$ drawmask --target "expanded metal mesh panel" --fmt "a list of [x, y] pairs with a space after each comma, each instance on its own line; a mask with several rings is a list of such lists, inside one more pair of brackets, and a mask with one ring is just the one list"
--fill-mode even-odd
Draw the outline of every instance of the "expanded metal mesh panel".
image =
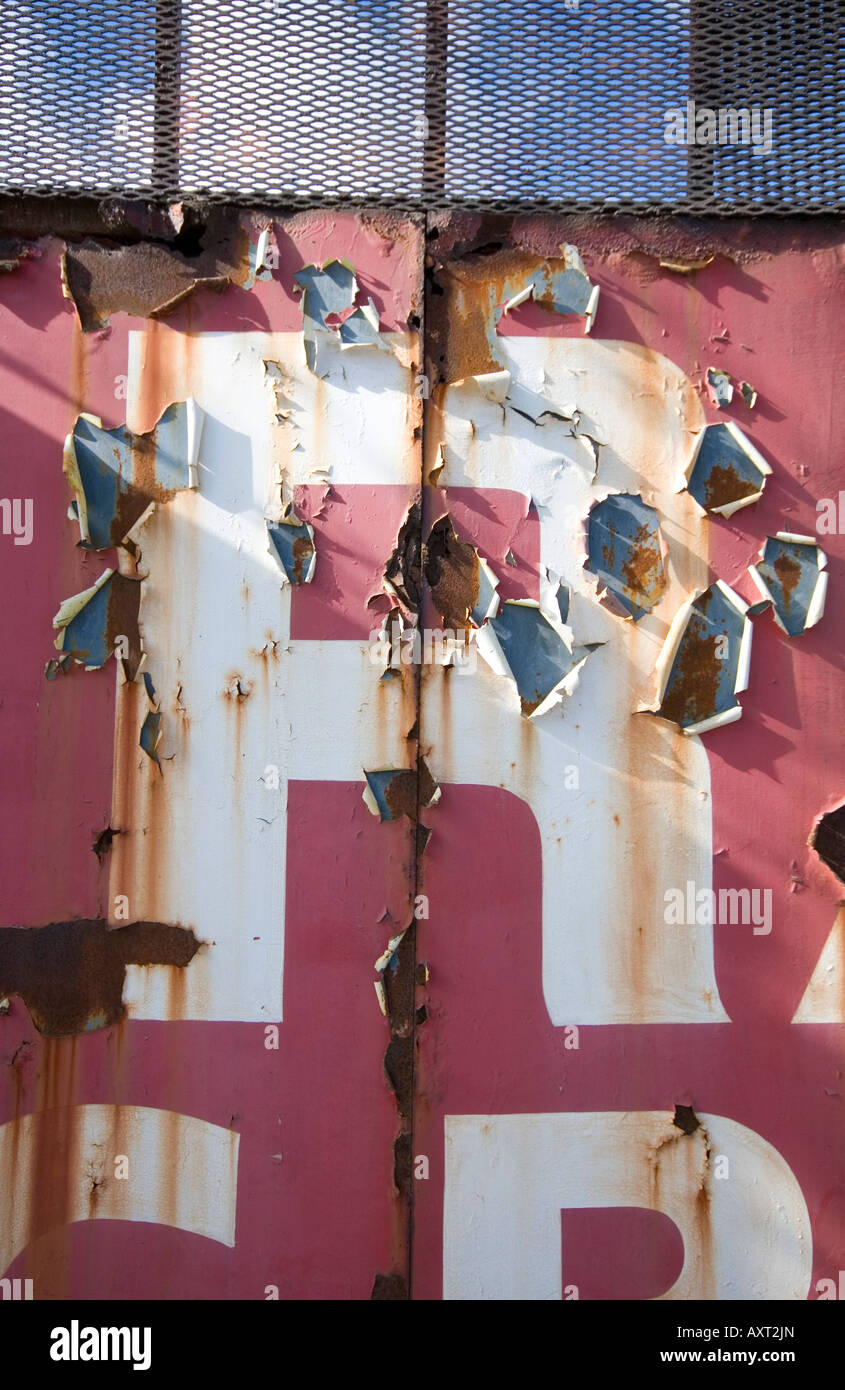
[[0, 31], [0, 190], [9, 192], [107, 194], [299, 205], [354, 203], [522, 209], [535, 207], [749, 213], [841, 210], [845, 204], [845, 125], [839, 112], [840, 19], [845, 0], [639, 0], [254, 0], [5, 0]]

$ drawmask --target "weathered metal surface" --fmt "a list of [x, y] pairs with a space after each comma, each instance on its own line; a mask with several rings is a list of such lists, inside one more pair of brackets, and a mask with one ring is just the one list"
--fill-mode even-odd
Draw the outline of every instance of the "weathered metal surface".
[[[574, 404], [600, 445], [594, 479], [557, 421], [542, 428], [469, 395], [456, 379], [488, 364], [443, 348], [454, 323], [457, 350], [496, 272], [496, 252], [462, 264], [492, 231], [454, 218], [432, 248], [433, 362], [442, 365], [430, 444], [447, 458], [439, 485], [511, 486], [539, 504], [542, 561], [572, 590], [568, 619], [578, 637], [604, 640], [585, 664], [576, 692], [537, 722], [519, 721], [513, 700], [479, 667], [473, 690], [435, 670], [424, 671], [423, 726], [444, 791], [421, 878], [432, 912], [425, 933], [427, 1023], [418, 1036], [416, 1152], [428, 1155], [431, 1178], [415, 1185], [414, 1296], [530, 1297], [817, 1298], [843, 1252], [841, 1069], [845, 978], [839, 884], [804, 845], [820, 808], [841, 802], [838, 719], [841, 616], [834, 556], [824, 619], [789, 647], [766, 611], [758, 614], [742, 720], [689, 738], [654, 714], [656, 691], [649, 683], [673, 619], [685, 601], [721, 578], [752, 606], [759, 597], [747, 569], [768, 533], [813, 533], [817, 498], [836, 498], [841, 404], [832, 401], [831, 351], [841, 351], [842, 329], [832, 289], [841, 276], [839, 253], [820, 246], [749, 249], [741, 232], [726, 233], [715, 261], [684, 275], [657, 267], [679, 230], [644, 257], [627, 230], [520, 223], [511, 236], [543, 256], [552, 240], [576, 240], [602, 296], [591, 335], [528, 304], [500, 321], [497, 365], [550, 402]], [[668, 549], [666, 593], [635, 625], [597, 609], [580, 564], [578, 527], [596, 489], [637, 494], [656, 509]], [[772, 469], [761, 498], [727, 521], [702, 514], [681, 487], [703, 425], [718, 420], [703, 375], [713, 359], [736, 379], [752, 370], [758, 397], [751, 423], [739, 392], [719, 413], [737, 418]], [[666, 923], [663, 893], [690, 883], [698, 890], [770, 890], [771, 922]], [[700, 1121], [690, 1134], [671, 1124], [684, 1107]]]
[[[414, 765], [414, 675], [380, 687], [366, 641], [374, 620], [366, 607], [420, 480], [413, 367], [420, 351], [406, 321], [417, 309], [420, 233], [407, 220], [298, 218], [278, 230], [279, 263], [267, 280], [178, 309], [164, 326], [112, 312], [110, 336], [83, 335], [60, 285], [61, 245], [41, 243], [25, 283], [16, 271], [4, 281], [3, 364], [16, 410], [3, 412], [5, 478], [17, 476], [23, 456], [36, 509], [33, 545], [2, 554], [10, 594], [8, 639], [17, 651], [4, 691], [7, 768], [18, 783], [4, 782], [3, 921], [24, 945], [32, 927], [70, 939], [98, 918], [103, 960], [87, 959], [93, 978], [57, 980], [64, 959], [34, 962], [35, 987], [68, 995], [63, 1027], [101, 1021], [100, 1029], [57, 1040], [39, 1037], [18, 994], [4, 1019], [4, 1200], [16, 1204], [15, 1242], [3, 1262], [34, 1276], [36, 1298], [64, 1295], [183, 1297], [369, 1297], [377, 1273], [407, 1283], [407, 1219], [393, 1197], [398, 1108], [382, 1073], [391, 1033], [372, 996], [372, 963], [385, 948], [385, 916], [404, 925], [412, 910], [413, 834], [406, 822], [381, 826], [362, 803], [363, 765]], [[160, 497], [119, 558], [137, 572], [146, 680], [106, 667], [43, 681], [53, 616], [63, 596], [88, 589], [116, 554], [81, 551], [61, 467], [62, 441], [82, 411], [139, 438], [192, 390], [206, 417], [196, 488]], [[371, 365], [366, 348], [344, 350], [323, 379], [309, 373], [302, 351], [302, 314], [292, 277], [303, 264], [349, 253], [376, 301], [389, 348]], [[267, 541], [267, 522], [282, 519], [282, 463], [289, 483], [314, 497], [324, 468], [337, 486], [322, 516], [310, 514], [319, 561], [301, 615]], [[95, 1135], [109, 1198], [100, 1214], [120, 1217], [80, 1242], [73, 1224], [89, 1215], [73, 1194], [86, 1144], [86, 1105], [111, 1113], [117, 1137]], [[134, 920], [149, 920], [202, 945], [186, 966], [146, 964], [127, 947]], [[234, 1158], [223, 1186], [199, 1145], [194, 1170], [180, 1158], [181, 1129], [195, 1117], [220, 1130]], [[290, 426], [278, 421], [263, 359], [280, 361], [301, 393]], [[136, 1142], [123, 1136], [120, 1106], [152, 1107]], [[151, 716], [161, 721], [156, 763], [138, 743]], [[21, 1195], [56, 1190], [68, 1196], [41, 1202], [37, 1223]], [[320, 841], [322, 868], [313, 887], [315, 863], [297, 847]], [[354, 864], [331, 850], [334, 835], [356, 847]], [[298, 432], [298, 473], [287, 468], [291, 431]], [[119, 1154], [129, 1157], [130, 1179], [114, 1177]], [[145, 919], [141, 902], [159, 901], [163, 911]], [[342, 691], [348, 723], [330, 713]]]
[[[814, 543], [818, 499], [837, 499], [842, 407], [830, 361], [844, 331], [834, 301], [842, 254], [828, 227], [806, 234], [544, 220], [431, 219], [423, 299], [423, 224], [380, 215], [225, 216], [203, 249], [192, 223], [151, 260], [140, 211], [134, 256], [47, 239], [14, 247], [0, 289], [5, 652], [0, 917], [2, 1102], [0, 1200], [7, 1213], [0, 1276], [34, 1281], [34, 1297], [806, 1297], [844, 1264], [840, 1079], [845, 970], [839, 874], [839, 742], [842, 534]], [[11, 499], [33, 499], [30, 539]], [[710, 447], [728, 438], [735, 479]], [[633, 1271], [617, 1255], [630, 1239], [641, 1253]]]

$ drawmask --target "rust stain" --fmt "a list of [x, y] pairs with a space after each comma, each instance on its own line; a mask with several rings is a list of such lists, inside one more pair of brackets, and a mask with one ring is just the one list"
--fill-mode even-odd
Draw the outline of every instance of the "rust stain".
[[845, 883], [845, 803], [822, 815], [809, 836], [808, 843], [814, 850], [824, 864], [838, 877], [841, 882]]
[[370, 1298], [376, 1301], [405, 1301], [409, 1299], [408, 1284], [403, 1276], [396, 1274], [390, 1274], [376, 1273]]
[[755, 494], [759, 489], [758, 485], [747, 479], [743, 479], [732, 465], [716, 465], [711, 470], [705, 482], [705, 506], [708, 511]]
[[399, 531], [396, 544], [384, 570], [384, 580], [398, 600], [405, 614], [409, 616], [418, 613], [422, 589], [422, 503], [417, 498], [411, 506]]
[[621, 567], [623, 579], [633, 598], [637, 599], [641, 596], [647, 596], [651, 606], [657, 603], [668, 587], [661, 556], [659, 542], [646, 524], [638, 528], [635, 534], [625, 562]]
[[386, 786], [384, 794], [393, 819], [400, 819], [403, 815], [413, 822], [417, 822], [421, 808], [429, 805], [437, 790], [437, 785], [423, 758], [419, 756], [416, 769], [399, 770]]
[[[383, 1062], [384, 1076], [396, 1100], [397, 1126], [393, 1148], [393, 1176], [390, 1200], [392, 1274], [377, 1274], [371, 1298], [408, 1298], [409, 1258], [407, 1234], [413, 1200], [412, 1143], [414, 1116], [414, 1085], [416, 1054], [415, 1021], [415, 995], [416, 923], [412, 917], [396, 953], [395, 968], [384, 972], [383, 979], [390, 1035]], [[415, 852], [415, 835], [409, 836], [409, 849], [412, 856], [411, 881], [416, 883], [418, 856]]]
[[304, 576], [309, 562], [315, 551], [314, 543], [309, 536], [303, 536], [295, 539], [292, 546], [294, 562], [294, 582], [300, 584], [304, 582]]
[[116, 640], [120, 637], [125, 637], [128, 650], [127, 656], [122, 658], [124, 673], [127, 681], [134, 681], [142, 658], [142, 645], [139, 626], [141, 580], [127, 577], [116, 572], [110, 581], [106, 623], [106, 647], [114, 652]]
[[787, 554], [782, 553], [775, 560], [773, 566], [782, 587], [784, 607], [789, 608], [793, 591], [800, 581], [802, 572], [799, 562]]
[[65, 254], [65, 273], [68, 290], [77, 310], [83, 331], [91, 332], [107, 327], [111, 314], [120, 311], [141, 317], [166, 315], [201, 288], [221, 293], [231, 284], [244, 285], [248, 274], [248, 236], [231, 211], [227, 214], [215, 212], [214, 244], [190, 257], [165, 244], [149, 241], [122, 244], [89, 238], [67, 246]]
[[113, 545], [119, 545], [147, 509], [151, 502], [165, 503], [176, 497], [177, 489], [164, 487], [156, 477], [157, 429], [153, 428], [144, 434], [127, 433], [132, 455], [132, 481], [127, 483], [126, 489], [119, 492], [114, 517], [109, 528]]
[[56, 1039], [42, 1036], [36, 1043], [34, 1111], [41, 1112], [35, 1131], [31, 1186], [27, 1183], [32, 1199], [25, 1224], [30, 1238], [27, 1275], [34, 1278], [37, 1297], [66, 1298], [69, 1271], [66, 1243], [66, 1230], [70, 1212], [70, 1173], [79, 1149], [78, 1135], [79, 1113], [77, 1109], [79, 1086], [76, 1038]]
[[707, 635], [705, 627], [696, 614], [692, 613], [684, 635], [679, 645], [673, 669], [674, 681], [671, 689], [666, 692], [659, 711], [662, 716], [680, 725], [686, 721], [697, 722], [711, 716], [715, 709], [723, 666], [716, 650], [718, 634]]
[[111, 850], [112, 841], [115, 835], [121, 832], [116, 831], [109, 825], [97, 835], [91, 849], [97, 856], [101, 863]]
[[170, 363], [168, 349], [173, 335], [160, 323], [153, 320], [147, 327], [142, 339], [138, 391], [134, 414], [142, 431], [145, 426], [152, 429], [165, 408], [170, 372]]
[[676, 1145], [697, 1134], [699, 1138], [689, 1145], [685, 1145], [686, 1167], [684, 1187], [690, 1203], [692, 1224], [695, 1234], [695, 1249], [689, 1252], [690, 1256], [697, 1256], [699, 1267], [699, 1283], [696, 1296], [700, 1298], [714, 1298], [713, 1230], [712, 1225], [711, 1196], [709, 1187], [711, 1150], [709, 1136], [694, 1114], [692, 1106], [676, 1105], [674, 1123], [677, 1128], [677, 1133], [667, 1135], [649, 1151], [648, 1158], [650, 1168], [651, 1202], [653, 1209], [661, 1210], [660, 1189], [662, 1156], [667, 1147]]
[[552, 255], [544, 255], [516, 246], [506, 246], [498, 239], [488, 240], [485, 245], [477, 236], [470, 250], [464, 252], [453, 246], [443, 257], [438, 257], [439, 241], [431, 242], [427, 259], [429, 290], [427, 300], [426, 325], [428, 332], [428, 376], [433, 385], [502, 369], [502, 363], [495, 349], [494, 311], [526, 283], [539, 275], [533, 297], [535, 303], [550, 311], [555, 309], [554, 296], [549, 286], [552, 274], [566, 270], [566, 262], [559, 254], [559, 242]]
[[480, 585], [478, 556], [473, 546], [459, 539], [449, 515], [439, 519], [431, 529], [424, 550], [424, 573], [434, 604], [443, 619], [445, 627], [455, 632], [461, 630], [468, 635], [471, 614], [478, 602]]
[[191, 930], [158, 922], [138, 921], [110, 931], [104, 919], [85, 919], [52, 924], [37, 928], [0, 927], [0, 992], [21, 996], [38, 1031], [47, 1037], [62, 1038], [114, 1024], [126, 1015], [122, 995], [127, 964], [187, 966], [201, 945]]

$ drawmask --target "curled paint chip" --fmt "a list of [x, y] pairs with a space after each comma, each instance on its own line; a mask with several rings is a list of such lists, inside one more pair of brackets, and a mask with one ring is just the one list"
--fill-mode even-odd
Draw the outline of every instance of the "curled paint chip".
[[714, 254], [700, 258], [689, 258], [659, 259], [660, 267], [682, 274], [689, 274], [695, 271], [707, 267], [714, 259]]
[[338, 331], [341, 347], [345, 349], [350, 347], [373, 346], [382, 350], [389, 350], [389, 345], [380, 332], [379, 317], [373, 300], [370, 298], [367, 303], [356, 308], [340, 325]]
[[733, 400], [734, 389], [729, 374], [723, 370], [710, 367], [707, 371], [707, 382], [710, 398], [721, 410]]
[[461, 378], [453, 384], [457, 387], [464, 387], [471, 383], [484, 397], [492, 402], [503, 405], [511, 386], [511, 373], [505, 369], [476, 374], [465, 378]]
[[308, 264], [294, 274], [295, 284], [303, 291], [303, 308], [305, 316], [310, 319], [320, 328], [328, 328], [328, 318], [353, 307], [358, 290], [357, 278], [353, 266], [343, 259], [333, 259], [320, 266]]
[[[100, 669], [115, 652], [122, 657], [126, 680], [133, 680], [140, 666], [142, 657], [138, 620], [140, 600], [140, 582], [107, 568], [93, 586], [63, 601], [53, 620], [53, 626], [59, 630], [54, 645], [62, 655], [59, 664], [72, 659], [89, 670]], [[51, 662], [46, 674], [53, 679], [59, 667], [50, 670]]]
[[508, 282], [509, 296], [505, 303], [496, 308], [495, 321], [531, 298], [544, 307], [560, 314], [577, 314], [585, 319], [584, 333], [590, 333], [595, 319], [600, 291], [588, 276], [579, 252], [573, 244], [562, 244], [560, 249], [563, 265], [544, 262], [527, 282], [515, 288], [512, 281]]
[[657, 511], [634, 494], [615, 494], [597, 503], [590, 512], [588, 522], [588, 555], [585, 567], [598, 577], [600, 600], [614, 612], [637, 621], [659, 603], [668, 587], [664, 564], [665, 547], [660, 529]]
[[511, 678], [516, 686], [523, 716], [527, 718], [542, 715], [558, 703], [564, 693], [571, 694], [584, 661], [598, 644], [572, 647], [570, 634], [563, 624], [548, 616], [535, 601], [509, 600], [502, 605], [497, 616], [490, 619], [477, 633], [478, 650], [496, 673]]
[[70, 659], [69, 654], [63, 654], [60, 657], [51, 659], [45, 664], [45, 678], [48, 680], [55, 680], [59, 674], [67, 674], [67, 670]]
[[353, 267], [345, 260], [335, 259], [320, 265], [307, 265], [294, 275], [295, 284], [302, 290], [303, 327], [306, 363], [311, 371], [317, 371], [320, 341], [337, 340], [342, 348], [369, 346], [387, 348], [387, 344], [380, 334], [378, 314], [372, 298], [360, 305], [356, 303], [359, 291], [358, 281]]
[[270, 246], [270, 226], [265, 226], [259, 234], [256, 242], [250, 241], [248, 252], [248, 270], [242, 285], [242, 289], [252, 289], [258, 280], [266, 281], [272, 279], [272, 266], [278, 264], [278, 248]]
[[405, 935], [407, 928], [391, 937], [385, 949], [376, 961], [373, 968], [379, 973], [383, 973], [390, 964], [395, 964], [396, 953]]
[[580, 422], [580, 413], [574, 400], [561, 404], [553, 403], [544, 394], [530, 389], [519, 382], [511, 380], [501, 402], [517, 414], [531, 421], [535, 426], [545, 428], [549, 422], [557, 422], [571, 426], [569, 433], [575, 436]]
[[162, 734], [162, 714], [158, 711], [149, 711], [144, 719], [140, 733], [139, 746], [156, 765], [160, 766], [158, 748]]
[[656, 713], [678, 725], [685, 734], [698, 734], [739, 719], [743, 712], [735, 697], [747, 688], [750, 662], [752, 626], [747, 614], [747, 605], [723, 581], [718, 581], [697, 595], [680, 609], [671, 626], [658, 662], [660, 701]]
[[266, 522], [271, 554], [275, 556], [290, 583], [296, 585], [310, 583], [313, 579], [316, 563], [316, 551], [313, 527], [307, 522], [300, 520], [290, 508], [287, 515], [278, 523]]
[[704, 510], [728, 517], [739, 509], [757, 501], [762, 494], [766, 478], [772, 471], [770, 465], [736, 425], [731, 422], [707, 425], [698, 437], [696, 448], [685, 475], [687, 490]]
[[153, 501], [168, 501], [176, 491], [195, 488], [203, 416], [193, 399], [169, 405], [151, 431], [138, 436], [122, 425], [108, 431], [95, 416], [80, 415], [65, 443], [63, 469], [75, 496], [70, 513], [79, 521], [81, 547], [99, 551], [120, 544]]
[[775, 620], [788, 636], [794, 636], [814, 626], [823, 615], [828, 579], [827, 558], [813, 538], [783, 532], [766, 538], [757, 563], [749, 567], [749, 572], [764, 600], [771, 602]]

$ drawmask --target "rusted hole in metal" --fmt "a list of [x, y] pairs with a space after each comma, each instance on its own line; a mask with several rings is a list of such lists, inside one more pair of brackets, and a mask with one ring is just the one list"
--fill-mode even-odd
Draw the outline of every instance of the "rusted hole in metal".
[[398, 1192], [408, 1194], [411, 1190], [412, 1156], [411, 1133], [403, 1130], [397, 1137], [394, 1143], [394, 1184]]
[[422, 542], [421, 537], [422, 515], [420, 501], [414, 501], [399, 531], [395, 547], [385, 566], [384, 577], [386, 583], [408, 615], [415, 615], [418, 611], [421, 597], [422, 575]]
[[424, 572], [435, 606], [443, 619], [445, 627], [455, 632], [468, 630], [470, 615], [478, 603], [479, 593], [479, 564], [477, 552], [473, 546], [459, 539], [448, 514], [434, 522], [424, 548]]
[[822, 861], [841, 881], [845, 884], [845, 803], [834, 810], [823, 815], [811, 834], [809, 843]]
[[375, 1277], [372, 1291], [370, 1297], [372, 1301], [407, 1301], [409, 1297], [407, 1283], [403, 1276], [395, 1274], [386, 1275], [378, 1272]]
[[185, 968], [201, 946], [192, 930], [158, 922], [139, 921], [111, 931], [103, 919], [85, 919], [52, 924], [36, 928], [0, 927], [0, 995], [19, 995], [26, 1006], [37, 1030], [47, 1037], [63, 1037], [115, 1024], [126, 1015], [122, 997], [126, 965], [164, 965]]
[[92, 846], [93, 851], [101, 862], [111, 850], [112, 843], [114, 836], [122, 832], [114, 829], [109, 825], [97, 835]]
[[688, 1136], [693, 1134], [700, 1126], [700, 1122], [696, 1116], [692, 1106], [677, 1104], [676, 1102], [673, 1124]]
[[712, 510], [756, 493], [759, 489], [754, 483], [740, 477], [732, 466], [714, 466], [705, 482], [705, 508]]

